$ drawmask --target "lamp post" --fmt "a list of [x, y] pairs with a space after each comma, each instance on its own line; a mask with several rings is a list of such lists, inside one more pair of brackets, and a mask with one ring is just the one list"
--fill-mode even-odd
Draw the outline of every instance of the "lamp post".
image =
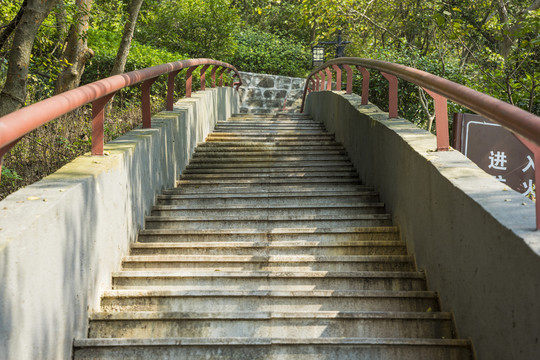
[[342, 32], [339, 29], [337, 41], [332, 41], [320, 42], [312, 48], [312, 61], [313, 67], [321, 66], [324, 62], [325, 49], [320, 45], [336, 45], [336, 53], [335, 57], [337, 58], [345, 56], [345, 45], [352, 43], [349, 41], [343, 41], [341, 36]]

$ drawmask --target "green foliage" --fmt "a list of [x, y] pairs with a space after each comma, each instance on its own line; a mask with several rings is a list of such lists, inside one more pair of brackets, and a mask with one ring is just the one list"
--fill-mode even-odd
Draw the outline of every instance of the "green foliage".
[[13, 186], [15, 185], [17, 181], [23, 180], [23, 178], [15, 171], [8, 168], [4, 166], [2, 166], [1, 171], [1, 181], [11, 183], [9, 184]]
[[243, 71], [281, 75], [288, 76], [302, 77], [306, 75], [310, 66], [310, 53], [300, 44], [283, 39], [276, 35], [251, 29], [247, 29], [235, 35], [238, 42], [238, 49], [230, 61], [233, 64], [239, 69]]
[[272, 1], [264, 0], [240, 1], [237, 0], [232, 2], [242, 15], [242, 19], [245, 21], [246, 29], [257, 30], [278, 35], [282, 38], [286, 38], [294, 42], [300, 43], [307, 46], [311, 41], [311, 28], [303, 15], [302, 0], [276, 0]]
[[156, 4], [154, 9], [144, 19], [144, 23], [138, 28], [137, 39], [143, 43], [158, 48], [164, 48], [172, 52], [178, 52], [186, 54], [192, 58], [205, 58], [223, 59], [233, 54], [236, 44], [232, 35], [233, 31], [240, 26], [240, 20], [237, 10], [230, 6], [230, 0], [187, 0], [181, 1], [165, 0]]

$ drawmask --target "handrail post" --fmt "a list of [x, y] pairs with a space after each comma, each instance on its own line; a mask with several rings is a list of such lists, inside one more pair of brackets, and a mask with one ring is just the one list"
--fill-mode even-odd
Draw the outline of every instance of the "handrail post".
[[206, 88], [206, 70], [211, 66], [209, 65], [205, 65], [201, 68], [200, 73], [200, 87], [203, 92]]
[[332, 73], [329, 67], [328, 66], [325, 70], [327, 77], [327, 82], [326, 89], [327, 91], [331, 91], [332, 89]]
[[336, 72], [336, 91], [341, 91], [341, 76], [342, 78], [341, 72], [342, 74], [340, 67], [337, 65], [332, 65], [333, 68]]
[[104, 153], [103, 149], [104, 147], [104, 109], [109, 100], [113, 97], [116, 92], [106, 95], [92, 102], [92, 128], [91, 137], [91, 154], [94, 156], [102, 156]]
[[168, 76], [167, 97], [167, 102], [166, 107], [167, 111], [171, 111], [173, 110], [174, 102], [174, 89], [175, 79], [176, 75], [180, 72], [180, 70], [176, 70], [169, 73]]
[[423, 88], [434, 100], [435, 114], [437, 145], [437, 151], [449, 151], [449, 139], [448, 120], [447, 99], [443, 96], [424, 88]]
[[219, 78], [219, 85], [217, 86], [222, 87], [223, 85], [223, 75], [226, 69], [227, 71], [227, 68], [225, 67], [223, 67], [219, 72], [218, 76]]
[[195, 66], [193, 66], [189, 67], [187, 72], [186, 73], [186, 95], [184, 95], [188, 98], [190, 98], [192, 93], [192, 74], [194, 70], [199, 66], [197, 65]]
[[155, 77], [147, 80], [142, 83], [141, 89], [142, 95], [141, 104], [142, 118], [143, 128], [151, 128], [151, 114], [150, 93], [150, 89], [152, 85], [159, 77]]
[[214, 65], [211, 72], [212, 84], [212, 88], [215, 88], [216, 86], [216, 71], [222, 67], [218, 65]]
[[361, 105], [368, 105], [369, 101], [368, 99], [369, 95], [369, 88], [370, 74], [366, 68], [360, 66], [356, 66], [358, 70], [362, 73], [362, 90], [361, 101]]
[[346, 94], [352, 94], [353, 77], [353, 73], [351, 68], [349, 65], [345, 64], [343, 64], [343, 66], [345, 69], [347, 73], [347, 77]]
[[388, 80], [389, 84], [389, 118], [398, 118], [398, 81], [396, 76], [383, 72], [380, 73]]

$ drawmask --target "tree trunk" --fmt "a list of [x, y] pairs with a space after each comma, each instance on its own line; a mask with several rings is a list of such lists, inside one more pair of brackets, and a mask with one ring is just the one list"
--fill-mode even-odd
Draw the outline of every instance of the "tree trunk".
[[94, 55], [93, 51], [87, 47], [86, 33], [88, 29], [88, 25], [89, 15], [93, 0], [77, 0], [76, 3], [78, 10], [78, 17], [75, 24], [72, 25], [69, 31], [68, 40], [62, 59], [66, 61], [68, 64], [59, 76], [56, 82], [55, 91], [55, 95], [75, 88], [79, 85], [85, 67], [86, 61]]
[[123, 73], [128, 56], [135, 27], [139, 13], [143, 0], [133, 0], [130, 4], [128, 9], [128, 13], [129, 17], [125, 24], [122, 38], [117, 54], [111, 73], [111, 76]]
[[4, 29], [0, 34], [0, 50], [3, 48], [12, 32], [13, 32], [19, 23], [22, 17], [24, 10], [27, 5], [27, 0], [24, 0], [18, 12], [14, 18]]
[[57, 6], [55, 23], [57, 34], [57, 40], [56, 38], [57, 43], [55, 48], [62, 48], [67, 35], [67, 20], [66, 22], [67, 15], [64, 1], [60, 1]]
[[18, 109], [23, 106], [26, 98], [26, 86], [31, 52], [36, 35], [42, 23], [59, 0], [28, 0], [27, 5], [24, 10], [19, 23], [15, 30], [12, 47], [9, 55], [8, 70], [5, 84], [0, 96], [0, 117]]

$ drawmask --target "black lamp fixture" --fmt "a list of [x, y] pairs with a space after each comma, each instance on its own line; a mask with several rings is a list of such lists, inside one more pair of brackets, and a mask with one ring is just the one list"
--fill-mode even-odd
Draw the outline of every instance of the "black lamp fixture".
[[312, 66], [315, 67], [321, 66], [325, 61], [325, 50], [323, 46], [317, 45], [312, 47]]
[[312, 47], [312, 61], [313, 67], [318, 67], [324, 64], [325, 50], [322, 45], [336, 45], [336, 58], [343, 57], [345, 56], [345, 45], [350, 44], [350, 41], [343, 41], [341, 36], [342, 32], [339, 29], [337, 41], [330, 41], [320, 42], [316, 45]]

